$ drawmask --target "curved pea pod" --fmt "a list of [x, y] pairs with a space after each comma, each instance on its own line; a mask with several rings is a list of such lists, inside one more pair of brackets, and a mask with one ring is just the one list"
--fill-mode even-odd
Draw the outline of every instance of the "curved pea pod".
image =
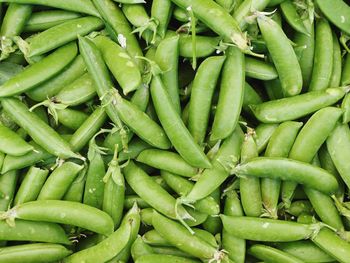
[[152, 254], [147, 254], [149, 255], [144, 255], [138, 258], [135, 262], [136, 263], [175, 263], [173, 262], [180, 263], [199, 263], [200, 261], [193, 259], [189, 259], [189, 258], [172, 255]]
[[15, 156], [21, 156], [29, 152], [34, 150], [34, 147], [23, 140], [20, 136], [10, 129], [0, 124], [0, 149], [3, 153]]
[[294, 181], [298, 183], [303, 184], [308, 187], [313, 188], [327, 194], [335, 193], [338, 187], [338, 183], [334, 176], [325, 170], [306, 163], [286, 158], [272, 157], [257, 157], [243, 164], [237, 165], [232, 172], [239, 176], [251, 176], [272, 178], [290, 181]]
[[55, 112], [57, 112], [57, 119], [59, 123], [68, 128], [75, 131], [76, 130], [84, 123], [89, 116], [84, 112], [77, 110], [69, 108], [64, 108], [66, 109], [59, 109]]
[[11, 220], [15, 220], [15, 225], [17, 222], [16, 218], [31, 221], [39, 221], [59, 223], [73, 225], [101, 234], [109, 236], [114, 230], [113, 222], [109, 215], [102, 211], [93, 207], [76, 202], [56, 200], [39, 200], [37, 201], [33, 201], [21, 204], [9, 210], [2, 215], [2, 219]]
[[0, 175], [0, 191], [1, 195], [0, 204], [0, 211], [4, 211], [8, 209], [8, 208], [12, 206], [12, 202], [15, 194], [17, 181], [18, 181], [19, 173], [16, 171], [10, 171], [8, 172]]
[[32, 244], [18, 245], [6, 247], [0, 249], [0, 261], [11, 263], [30, 262], [36, 262], [40, 263], [49, 262], [53, 261], [60, 260], [72, 254], [72, 251], [63, 246], [58, 244], [54, 244], [36, 243], [37, 244]]
[[180, 175], [187, 177], [191, 177], [197, 174], [198, 170], [197, 168], [193, 167], [183, 160], [178, 154], [173, 152], [155, 149], [146, 149], [139, 154], [136, 159], [137, 161], [159, 169], [174, 173]]
[[51, 28], [36, 35], [29, 40], [28, 55], [30, 57], [40, 55], [52, 50], [71, 41], [76, 40], [78, 35], [83, 36], [95, 30], [102, 29], [103, 23], [100, 19], [95, 17], [89, 16], [70, 20]]
[[333, 262], [336, 260], [333, 258], [325, 252], [310, 241], [295, 241], [293, 242], [278, 243], [276, 246], [280, 249], [298, 258], [307, 262]]
[[303, 22], [303, 21], [302, 17], [298, 14], [297, 9], [293, 2], [289, 0], [285, 1], [284, 1], [280, 4], [280, 8], [284, 17], [289, 25], [295, 30], [298, 32], [308, 35], [309, 33]]
[[350, 8], [348, 4], [344, 1], [340, 0], [330, 1], [332, 0], [317, 0], [316, 3], [318, 7], [327, 18], [330, 21], [337, 27], [348, 34], [350, 34]]
[[220, 258], [224, 259], [227, 257], [224, 253], [219, 251], [214, 247], [209, 244], [201, 238], [195, 235], [192, 235], [185, 227], [178, 223], [169, 219], [154, 211], [152, 222], [153, 226], [158, 233], [170, 243], [174, 246], [187, 253], [196, 257], [207, 260]]
[[230, 234], [243, 239], [258, 241], [275, 242], [284, 242], [301, 240], [310, 238], [317, 234], [321, 227], [319, 224], [301, 224], [295, 222], [271, 219], [251, 217], [247, 217], [241, 216], [242, 217], [232, 216], [220, 215], [223, 223], [224, 229]]
[[302, 76], [300, 66], [295, 53], [291, 45], [290, 41], [285, 34], [281, 28], [276, 22], [271, 19], [267, 17], [258, 17], [258, 23], [269, 52], [272, 58], [274, 64], [278, 73], [279, 78], [281, 82], [283, 93], [286, 97], [294, 96], [300, 93], [302, 88]]
[[[99, 49], [108, 67], [117, 81], [121, 87], [125, 95], [132, 91], [136, 90], [142, 83], [141, 74], [137, 64], [134, 63], [134, 61], [124, 49], [120, 46], [107, 37], [103, 36], [98, 36], [93, 40]], [[109, 54], [115, 54], [112, 56]]]
[[154, 106], [156, 110], [159, 119], [164, 129], [166, 134], [176, 150], [178, 151], [182, 158], [191, 165], [195, 167], [205, 168], [212, 167], [208, 159], [200, 148], [195, 142], [193, 138], [181, 119], [173, 105], [171, 99], [164, 86], [159, 76], [153, 76], [151, 84], [151, 94]]
[[254, 79], [265, 80], [270, 80], [278, 78], [278, 74], [274, 66], [264, 61], [249, 57], [245, 56], [245, 73], [246, 77], [249, 77]]
[[335, 103], [342, 98], [345, 94], [345, 88], [330, 88], [325, 90], [309, 92], [299, 95], [288, 98], [284, 98], [272, 101], [267, 102], [257, 105], [250, 105], [251, 109], [258, 120], [264, 123], [279, 123], [285, 121], [298, 119], [299, 118], [314, 112], [320, 109], [331, 105]]
[[[60, 48], [40, 61], [31, 65], [1, 85], [0, 93], [0, 97], [6, 97], [20, 94], [32, 88], [48, 79], [56, 74], [60, 71], [66, 66], [74, 59], [77, 54], [77, 46], [75, 43], [71, 43]], [[44, 74], [36, 74], [39, 72], [44, 72]]]
[[71, 245], [71, 243], [65, 233], [62, 227], [57, 224], [46, 222], [38, 222], [23, 220], [17, 219], [14, 226], [9, 226], [9, 224], [4, 221], [0, 221], [0, 240], [13, 241], [22, 241], [41, 242], [56, 243], [60, 244]]
[[193, 56], [193, 52], [195, 52], [197, 58], [202, 57], [206, 57], [214, 53], [220, 41], [220, 37], [200, 36], [196, 36], [196, 39], [195, 50], [193, 50], [192, 40], [192, 36], [190, 35], [183, 34], [179, 34], [179, 55], [182, 57], [188, 58], [192, 58]]
[[96, 94], [95, 88], [93, 84], [93, 81], [88, 73], [86, 73], [79, 77], [71, 83], [62, 89], [59, 93], [55, 94], [52, 100], [57, 103], [59, 103], [70, 106], [76, 106], [84, 103], [94, 98]]
[[296, 263], [300, 263], [304, 262], [304, 261], [292, 255], [275, 248], [269, 246], [258, 244], [251, 246], [248, 251], [248, 253], [261, 260], [267, 260], [270, 262], [277, 262]]

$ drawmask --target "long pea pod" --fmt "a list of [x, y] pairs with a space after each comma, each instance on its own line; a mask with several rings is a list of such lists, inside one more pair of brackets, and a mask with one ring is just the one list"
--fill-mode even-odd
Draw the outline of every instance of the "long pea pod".
[[167, 30], [168, 24], [169, 24], [173, 9], [173, 5], [171, 1], [172, 0], [154, 0], [156, 1], [152, 1], [151, 12], [151, 17], [157, 20], [158, 24], [157, 30], [157, 34], [163, 39], [165, 35]]
[[289, 263], [300, 263], [305, 262], [300, 259], [278, 249], [269, 246], [257, 244], [252, 246], [248, 249], [248, 253], [261, 260], [268, 260], [284, 262]]

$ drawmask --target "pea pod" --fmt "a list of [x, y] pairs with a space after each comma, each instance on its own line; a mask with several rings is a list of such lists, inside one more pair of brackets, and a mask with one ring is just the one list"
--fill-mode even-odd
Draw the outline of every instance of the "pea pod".
[[17, 171], [10, 171], [0, 175], [0, 191], [1, 195], [0, 204], [0, 211], [4, 211], [8, 209], [8, 208], [12, 206], [12, 202], [14, 198], [15, 194], [16, 186], [18, 179], [19, 175]]
[[156, 1], [152, 1], [151, 12], [151, 17], [157, 20], [158, 22], [157, 34], [162, 38], [164, 38], [170, 19], [172, 14], [173, 6], [172, 2], [169, 0], [154, 0]]
[[333, 43], [333, 63], [332, 72], [329, 84], [329, 87], [338, 87], [340, 86], [342, 71], [342, 57], [340, 44], [337, 36], [333, 31], [332, 35]]
[[275, 79], [279, 76], [275, 68], [271, 64], [264, 62], [264, 61], [249, 57], [245, 57], [245, 72], [246, 76], [254, 79], [265, 80], [270, 80]]
[[0, 126], [0, 148], [1, 152], [11, 155], [16, 156], [21, 156], [33, 150], [34, 148], [33, 146], [24, 141], [21, 137], [11, 130], [5, 126], [1, 125]]
[[263, 245], [257, 244], [252, 246], [251, 246], [248, 253], [261, 260], [268, 260], [271, 262], [277, 262], [296, 263], [300, 263], [305, 262], [295, 257], [294, 256], [282, 251], [275, 248]]
[[350, 54], [348, 53], [345, 58], [344, 64], [342, 69], [341, 84], [342, 85], [349, 85], [350, 83]]
[[290, 26], [295, 30], [300, 33], [308, 35], [309, 33], [303, 22], [303, 20], [300, 16], [297, 11], [297, 9], [294, 4], [293, 1], [289, 0], [285, 1], [283, 1], [280, 5], [281, 10], [283, 15]]
[[269, 2], [268, 0], [259, 0], [257, 1], [253, 0], [250, 0], [246, 1], [237, 1], [235, 2], [237, 6], [236, 6], [234, 11], [233, 14], [234, 19], [238, 22], [241, 28], [244, 29], [246, 28], [248, 24], [245, 18], [247, 17], [252, 10], [257, 11], [261, 11], [266, 7]]
[[78, 129], [88, 118], [89, 116], [84, 112], [77, 110], [76, 110], [69, 108], [63, 108], [65, 109], [60, 109], [56, 110], [57, 114], [57, 121], [64, 126], [74, 131]]
[[138, 258], [135, 262], [138, 263], [174, 263], [172, 262], [181, 263], [199, 263], [200, 261], [183, 257], [171, 255], [167, 255], [151, 254], [147, 254], [149, 255], [144, 255]]

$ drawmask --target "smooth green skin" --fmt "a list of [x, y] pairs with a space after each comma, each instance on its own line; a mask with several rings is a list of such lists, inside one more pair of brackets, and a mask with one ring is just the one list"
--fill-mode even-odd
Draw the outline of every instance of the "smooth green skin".
[[[222, 225], [221, 221], [219, 217], [214, 215], [209, 215], [206, 220], [202, 223], [203, 229], [207, 232], [205, 233], [210, 233], [213, 235], [220, 235], [222, 231]], [[213, 191], [210, 196], [206, 197], [208, 198], [211, 197], [219, 208], [219, 212], [220, 210], [221, 195], [220, 188], [218, 188]], [[217, 245], [215, 245], [215, 247], [220, 247]], [[206, 238], [202, 238], [205, 240], [206, 240]]]
[[[222, 7], [213, 1], [209, 0], [172, 0], [173, 3], [180, 7], [184, 9], [188, 8], [190, 6], [195, 16], [212, 30], [220, 36], [224, 38], [228, 41], [235, 43], [241, 50], [247, 50], [247, 43], [237, 23], [233, 17]], [[212, 12], [208, 12], [209, 9]]]
[[13, 62], [5, 62], [7, 61], [0, 63], [0, 85], [7, 81], [7, 80], [11, 78], [15, 75], [23, 71], [24, 67], [21, 65], [17, 64]]
[[336, 260], [330, 256], [310, 241], [293, 241], [295, 242], [278, 243], [276, 247], [306, 262], [311, 262], [309, 263], [316, 262], [320, 263], [323, 262], [333, 262]]
[[84, 168], [84, 169], [80, 171], [78, 175], [72, 183], [66, 192], [62, 200], [71, 201], [82, 203], [84, 191], [85, 184], [86, 178], [86, 168]]
[[39, 5], [48, 6], [56, 8], [61, 9], [83, 13], [96, 16], [100, 16], [90, 1], [86, 0], [72, 0], [68, 2], [64, 1], [41, 0], [0, 0], [0, 3], [6, 2], [13, 3], [24, 4]]
[[[228, 253], [228, 257], [233, 261], [239, 263], [245, 263], [246, 245], [246, 240], [238, 238], [230, 234], [223, 228], [222, 237], [222, 246]], [[238, 197], [237, 192], [232, 190], [227, 192], [224, 206], [224, 214], [228, 216], [243, 216], [244, 214], [241, 202]]]
[[[181, 196], [187, 195], [192, 189], [194, 184], [188, 180], [180, 176], [165, 171], [161, 171], [161, 175], [164, 180], [165, 180], [166, 184], [178, 194]], [[209, 215], [214, 215], [219, 214], [220, 211], [220, 207], [212, 196], [208, 196], [198, 201], [194, 204], [195, 209], [200, 212], [205, 213]]]
[[[220, 39], [219, 37], [199, 36], [196, 35], [196, 43], [195, 47], [196, 51], [196, 56], [197, 58], [210, 56], [211, 54], [215, 52], [216, 48], [219, 43]], [[192, 58], [193, 57], [193, 53], [192, 36], [190, 35], [183, 34], [179, 34], [180, 38], [179, 39], [179, 55], [182, 57], [188, 58]]]
[[29, 40], [29, 51], [28, 56], [31, 57], [43, 54], [69, 42], [76, 40], [78, 35], [83, 36], [95, 30], [102, 29], [103, 23], [99, 18], [93, 17], [89, 17], [85, 17], [69, 20], [54, 27], [52, 27], [40, 33]]
[[151, 246], [150, 246], [144, 242], [141, 236], [138, 236], [134, 242], [131, 247], [131, 255], [133, 260], [136, 261], [139, 257], [150, 254], [153, 254], [154, 252]]
[[126, 152], [124, 151], [120, 152], [118, 158], [119, 162], [121, 162], [125, 161], [129, 159], [136, 159], [142, 151], [152, 148], [149, 144], [146, 143], [142, 140], [138, 138], [133, 138], [135, 139], [131, 140], [128, 146], [128, 151]]
[[303, 263], [304, 261], [292, 255], [275, 248], [268, 246], [258, 244], [251, 246], [248, 251], [248, 253], [261, 260], [262, 260], [273, 263], [278, 263], [282, 262], [289, 263]]
[[231, 13], [231, 12], [236, 5], [237, 5], [239, 1], [229, 0], [216, 0], [216, 1], [220, 6], [224, 7], [227, 11]]
[[318, 7], [327, 18], [330, 21], [337, 27], [343, 31], [348, 34], [350, 34], [350, 8], [348, 4], [344, 1], [340, 0], [330, 1], [332, 0], [316, 0], [316, 4]]
[[50, 98], [58, 93], [64, 88], [83, 75], [86, 70], [86, 67], [82, 58], [79, 54], [77, 57], [58, 74], [46, 81], [36, 86], [32, 89], [26, 92], [26, 95], [33, 100], [39, 102], [46, 100], [48, 98]]
[[104, 212], [100, 210], [90, 206], [76, 202], [56, 200], [39, 200], [37, 201], [33, 201], [21, 204], [9, 210], [9, 216], [12, 216], [11, 212], [16, 213], [13, 215], [15, 218], [33, 221], [39, 221], [50, 222], [73, 225], [101, 234], [109, 236], [113, 231], [114, 227], [113, 222], [110, 216]]
[[139, 196], [135, 195], [126, 195], [125, 197], [124, 204], [123, 204], [125, 209], [130, 209], [135, 204], [133, 203], [137, 203], [137, 206], [142, 209], [146, 208], [150, 208], [151, 206], [141, 198]]
[[184, 160], [194, 167], [205, 168], [210, 168], [211, 164], [207, 157], [199, 146], [195, 142], [193, 138], [181, 119], [176, 110], [172, 102], [170, 97], [165, 88], [160, 76], [154, 76], [151, 83], [151, 94], [153, 103], [158, 117], [164, 129], [166, 134], [174, 147]]
[[263, 102], [260, 96], [251, 85], [250, 85], [246, 82], [245, 84], [243, 100], [242, 106], [242, 110], [246, 113], [252, 114], [251, 113], [251, 109], [250, 111], [249, 105], [255, 104], [259, 104]]
[[274, 66], [264, 61], [255, 58], [249, 57], [245, 57], [245, 72], [246, 76], [254, 79], [265, 80], [270, 80], [275, 79], [279, 76]]
[[81, 17], [81, 14], [73, 12], [61, 10], [50, 10], [46, 11], [42, 11], [33, 13], [27, 21], [24, 27], [23, 31], [26, 32], [34, 32], [43, 31], [69, 20]]
[[154, 247], [156, 246], [152, 247], [152, 248], [154, 252], [153, 253], [169, 255], [171, 255], [183, 257], [190, 258], [194, 258], [193, 256], [189, 254], [182, 251], [175, 247]]
[[[288, 121], [279, 125], [274, 132], [271, 137], [268, 144], [264, 155], [267, 157], [288, 157], [290, 150], [291, 149], [299, 131], [303, 124], [300, 122]], [[264, 207], [269, 215], [273, 218], [277, 219], [277, 214], [279, 197], [280, 193], [281, 181], [267, 178], [263, 178], [261, 181], [262, 198]]]
[[26, 105], [19, 100], [14, 98], [3, 98], [1, 101], [2, 106], [11, 118], [21, 127], [27, 132], [34, 141], [45, 149], [45, 150], [54, 155], [64, 159], [69, 158], [81, 158], [81, 156], [73, 152], [70, 145], [52, 128], [42, 120], [34, 113], [29, 111]]
[[248, 25], [247, 21], [244, 19], [248, 16], [249, 16], [252, 10], [260, 11], [264, 10], [267, 5], [269, 2], [269, 0], [249, 0], [247, 1], [241, 1], [241, 3], [240, 3], [236, 1], [237, 7], [234, 11], [233, 13], [233, 17], [237, 22], [242, 29], [245, 29]]
[[346, 241], [340, 238], [336, 233], [331, 230], [324, 228], [317, 235], [317, 236], [312, 239], [313, 242], [324, 251], [328, 254], [333, 257], [338, 261], [343, 263], [347, 263], [349, 261], [350, 255], [350, 244]]
[[[129, 54], [134, 58], [136, 56], [143, 56], [143, 52], [139, 45], [136, 35], [132, 33], [132, 29], [129, 23], [125, 17], [123, 13], [116, 3], [110, 0], [92, 0], [93, 3], [103, 19], [110, 26], [110, 30], [116, 35], [123, 35], [126, 39], [126, 49]], [[140, 60], [136, 60], [136, 62], [139, 66], [140, 70], [143, 70], [143, 62]]]
[[201, 238], [195, 235], [193, 235], [183, 226], [181, 224], [171, 220], [154, 211], [153, 213], [152, 222], [153, 226], [158, 233], [171, 244], [176, 247], [185, 252], [189, 253], [189, 254], [202, 259], [212, 259], [217, 252], [216, 248], [212, 246], [205, 241]]
[[197, 144], [202, 145], [204, 141], [207, 132], [213, 97], [222, 66], [225, 60], [225, 56], [213, 56], [208, 58], [202, 62], [198, 69], [195, 77], [193, 81], [192, 86], [190, 100], [189, 104], [188, 121], [188, 128], [193, 137]]
[[233, 172], [240, 177], [250, 176], [271, 178], [297, 182], [306, 186], [320, 191], [326, 194], [333, 194], [338, 188], [338, 184], [334, 176], [325, 170], [311, 165], [307, 163], [286, 158], [274, 157], [257, 157], [243, 164], [237, 165]]
[[[163, 72], [161, 78], [175, 108], [180, 116], [181, 110], [180, 100], [179, 93], [178, 72], [179, 56], [179, 36], [164, 38], [159, 44], [156, 50], [154, 57], [155, 61]], [[152, 12], [155, 6], [159, 6], [161, 1], [166, 5], [172, 2], [168, 0], [157, 0], [152, 2]], [[163, 34], [163, 31], [158, 33]]]
[[150, 22], [150, 18], [148, 14], [144, 5], [142, 4], [125, 4], [127, 5], [122, 5], [122, 10], [124, 14], [130, 23], [135, 27], [141, 27], [146, 24]]
[[213, 160], [213, 168], [205, 169], [195, 184], [190, 193], [186, 195], [183, 199], [188, 202], [193, 203], [208, 196], [213, 192], [226, 180], [230, 173], [224, 168], [223, 164], [227, 163], [231, 164], [232, 162], [236, 163], [239, 159], [241, 150], [241, 145], [243, 141], [243, 133], [239, 126], [237, 126], [234, 132], [227, 138], [223, 142], [218, 152], [215, 156]]
[[[249, 216], [258, 217], [263, 213], [262, 200], [260, 181], [260, 178], [252, 177], [248, 177], [244, 178], [240, 178], [239, 182], [240, 186], [240, 194], [242, 206], [244, 211], [245, 215]], [[241, 162], [244, 163], [258, 156], [258, 151], [257, 146], [252, 134], [245, 134], [245, 138], [242, 144], [241, 155]]]
[[267, 17], [258, 17], [258, 23], [263, 37], [266, 43], [267, 48], [271, 56], [273, 62], [276, 68], [282, 86], [283, 94], [287, 97], [298, 95], [301, 91], [302, 87], [302, 76], [300, 66], [296, 55], [290, 41], [285, 34], [280, 26], [276, 22], [271, 19]]
[[20, 186], [17, 191], [14, 201], [14, 205], [16, 205], [27, 202], [36, 200], [43, 185], [48, 175], [49, 171], [45, 169], [41, 169], [34, 166], [32, 166], [28, 171], [20, 185]]
[[74, 151], [80, 151], [89, 141], [99, 130], [104, 124], [107, 118], [107, 115], [104, 108], [102, 107], [97, 107], [89, 116], [80, 126], [74, 133], [69, 141], [71, 146]]
[[62, 109], [57, 110], [57, 112], [58, 122], [62, 124], [64, 126], [74, 131], [78, 129], [86, 120], [89, 116], [89, 115], [84, 112], [77, 110], [75, 110], [70, 108], [66, 108], [61, 110]]
[[156, 19], [158, 21], [157, 34], [163, 39], [165, 35], [168, 27], [168, 25], [172, 15], [173, 7], [171, 0], [154, 0], [153, 2], [152, 0], [151, 13], [151, 17]]
[[338, 87], [340, 86], [342, 71], [342, 57], [340, 44], [337, 36], [334, 31], [333, 33], [332, 31], [333, 38], [332, 36], [333, 42], [333, 65], [332, 72], [329, 84], [329, 87]]
[[295, 30], [300, 33], [308, 35], [309, 33], [303, 22], [303, 20], [298, 13], [296, 7], [291, 0], [287, 0], [280, 4], [280, 8], [283, 15], [288, 24]]
[[65, 87], [57, 94], [52, 98], [53, 101], [59, 103], [70, 106], [75, 106], [80, 105], [94, 98], [96, 94], [95, 88], [93, 84], [93, 81], [88, 73], [86, 73], [79, 77], [71, 83]]
[[258, 120], [264, 123], [278, 123], [290, 120], [294, 120], [314, 112], [325, 107], [332, 105], [340, 99], [345, 95], [345, 90], [342, 88], [330, 88], [325, 90], [309, 92], [299, 95], [293, 97], [280, 99], [272, 101], [265, 102], [261, 104], [257, 105], [250, 105], [251, 109]]
[[4, 159], [2, 167], [1, 174], [3, 174], [9, 171], [14, 170], [20, 169], [33, 165], [42, 161], [42, 160], [46, 160], [53, 156], [47, 152], [41, 147], [34, 142], [32, 141], [28, 143], [30, 144], [34, 147], [35, 151], [30, 152], [22, 156], [17, 157], [9, 155], [6, 155]]
[[13, 3], [8, 6], [1, 25], [0, 34], [2, 36], [8, 37], [19, 36], [22, 32], [28, 20], [31, 16], [32, 12], [32, 7], [31, 5], [27, 5], [25, 4], [21, 5], [14, 3]]
[[62, 227], [57, 224], [46, 222], [38, 222], [22, 220], [19, 219], [15, 221], [15, 226], [10, 226], [4, 221], [0, 221], [0, 240], [13, 241], [21, 241], [44, 242], [71, 245], [71, 243], [65, 233]]
[[171, 255], [150, 254], [149, 254], [148, 255], [144, 255], [138, 258], [135, 262], [136, 263], [199, 263], [200, 261], [183, 257]]
[[142, 235], [142, 240], [147, 244], [153, 246], [173, 246], [169, 242], [160, 235], [155, 229], [148, 231]]
[[226, 52], [226, 59], [223, 66], [220, 86], [219, 97], [215, 114], [211, 133], [210, 140], [213, 141], [226, 138], [233, 132], [237, 125], [241, 111], [243, 102], [245, 79], [244, 67], [245, 63], [244, 56], [238, 48], [230, 47]]
[[292, 215], [296, 217], [298, 217], [303, 214], [313, 214], [313, 208], [310, 202], [305, 200], [296, 200], [298, 201], [294, 201], [286, 211], [287, 212]]
[[33, 150], [34, 148], [33, 146], [29, 144], [25, 141], [16, 133], [7, 127], [0, 124], [0, 151], [7, 154], [15, 156], [21, 156]]
[[[303, 89], [307, 90], [308, 89], [312, 73], [314, 63], [315, 41], [315, 33], [314, 24], [310, 25], [309, 26], [309, 34], [300, 33], [296, 32], [294, 36], [293, 41], [297, 46], [298, 48], [295, 49], [299, 62], [302, 73], [303, 85]], [[299, 47], [305, 47], [300, 51]]]
[[83, 166], [78, 165], [72, 162], [65, 162], [60, 166], [53, 171], [48, 178], [44, 184], [38, 196], [37, 200], [58, 200], [62, 199], [64, 195], [78, 174], [78, 172], [82, 170]]
[[124, 220], [119, 228], [114, 232], [108, 236], [108, 237], [97, 244], [88, 248], [75, 253], [68, 257], [63, 260], [64, 263], [77, 263], [84, 262], [88, 263], [99, 262], [106, 262], [111, 259], [117, 255], [126, 247], [131, 236], [132, 225], [136, 218], [131, 218], [127, 217], [128, 220]]
[[332, 160], [342, 179], [347, 186], [350, 187], [350, 164], [347, 160], [346, 156], [350, 153], [350, 132], [349, 128], [347, 124], [338, 124], [330, 135], [327, 140], [327, 148]]
[[0, 93], [0, 97], [6, 97], [20, 94], [26, 91], [31, 89], [37, 85], [49, 79], [58, 73], [72, 61], [76, 57], [77, 53], [77, 46], [75, 43], [71, 43], [60, 48], [56, 51], [48, 56], [44, 58], [40, 61], [28, 67], [18, 74], [1, 85]]
[[343, 65], [342, 72], [341, 81], [341, 85], [349, 85], [350, 83], [350, 54], [348, 53], [345, 58], [344, 60], [345, 60]]
[[258, 149], [259, 154], [260, 153], [266, 148], [271, 137], [275, 130], [278, 128], [278, 124], [270, 124], [260, 123], [255, 129], [255, 138]]
[[[122, 89], [124, 94], [125, 95], [137, 89], [142, 83], [141, 74], [139, 69], [137, 65], [134, 61], [132, 57], [119, 45], [107, 37], [103, 36], [98, 36], [93, 40], [99, 49], [107, 66], [112, 73], [115, 78]], [[110, 54], [116, 54], [112, 56]]]
[[158, 169], [167, 171], [176, 174], [187, 177], [191, 177], [197, 174], [198, 170], [197, 168], [193, 167], [186, 162], [178, 154], [173, 152], [155, 149], [146, 149], [139, 154], [136, 159], [137, 161], [148, 165]]
[[173, 15], [172, 13], [174, 19], [178, 20], [178, 21], [183, 23], [188, 22], [188, 17], [189, 19], [188, 12], [185, 12], [187, 11], [177, 6], [175, 6], [173, 11]]
[[270, 0], [268, 6], [270, 7], [278, 5], [281, 3], [285, 1], [286, 0]]
[[343, 110], [342, 123], [345, 123], [343, 124], [350, 122], [350, 94], [346, 94], [343, 100], [342, 99], [341, 109]]
[[56, 261], [68, 256], [73, 253], [63, 246], [58, 244], [53, 244], [37, 243], [33, 244], [18, 245], [2, 248], [0, 250], [0, 259], [2, 262], [15, 263], [27, 262], [30, 263], [42, 263]]
[[315, 230], [315, 226], [311, 224], [302, 224], [290, 221], [251, 217], [239, 216], [241, 217], [233, 216], [220, 215], [223, 223], [224, 228], [228, 233], [233, 235], [239, 238], [256, 241], [277, 242], [285, 242], [301, 240], [310, 238], [314, 234]]
[[0, 211], [5, 211], [9, 209], [11, 207], [12, 203], [15, 193], [16, 189], [16, 185], [18, 180], [19, 175], [17, 171], [10, 171], [0, 175], [0, 191], [1, 195], [0, 204]]
[[267, 81], [264, 82], [264, 86], [269, 99], [271, 100], [275, 100], [280, 99], [284, 97], [282, 89], [280, 80], [278, 78], [273, 80]]
[[310, 84], [308, 88], [309, 91], [322, 90], [326, 89], [331, 86], [329, 86], [332, 74], [333, 64], [333, 40], [332, 31], [330, 25], [327, 20], [323, 19], [319, 19], [316, 24], [315, 39], [315, 45], [314, 64]]

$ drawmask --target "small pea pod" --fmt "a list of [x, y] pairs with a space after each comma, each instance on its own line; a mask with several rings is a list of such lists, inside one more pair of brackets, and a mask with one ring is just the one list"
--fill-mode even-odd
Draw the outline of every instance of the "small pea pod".
[[258, 244], [251, 246], [248, 251], [248, 253], [261, 260], [267, 260], [271, 262], [277, 262], [296, 263], [300, 263], [305, 262], [300, 259], [292, 255], [275, 248], [269, 246]]

